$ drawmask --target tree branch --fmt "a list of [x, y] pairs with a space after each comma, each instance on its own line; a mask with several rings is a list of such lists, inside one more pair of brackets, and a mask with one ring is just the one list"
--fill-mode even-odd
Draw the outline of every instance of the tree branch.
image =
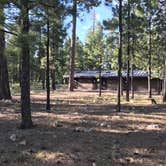
[[7, 33], [17, 36], [19, 35], [13, 32], [8, 31], [0, 28], [0, 31], [3, 32]]

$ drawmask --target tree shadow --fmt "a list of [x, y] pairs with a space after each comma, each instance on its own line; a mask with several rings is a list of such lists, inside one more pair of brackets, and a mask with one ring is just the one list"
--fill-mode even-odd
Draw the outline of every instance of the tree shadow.
[[[150, 164], [151, 166], [162, 165], [164, 166], [165, 162], [166, 148], [166, 131], [164, 126], [159, 126], [162, 130], [144, 128], [140, 130], [139, 125], [147, 126], [152, 124], [147, 115], [155, 112], [150, 111], [151, 105], [144, 108], [149, 109], [148, 112], [135, 111], [140, 108], [135, 106], [135, 110], [128, 111], [129, 107], [124, 105], [123, 107], [123, 113], [115, 113], [115, 105], [96, 105], [98, 106], [92, 105], [52, 105], [52, 111], [49, 115], [42, 109], [45, 105], [38, 103], [32, 103], [33, 112], [33, 122], [38, 125], [34, 128], [29, 130], [20, 130], [16, 128], [17, 124], [19, 123], [20, 115], [14, 112], [13, 115], [7, 113], [1, 117], [0, 124], [1, 125], [0, 132], [0, 140], [1, 144], [0, 149], [2, 165], [11, 165], [9, 164], [18, 165], [54, 165], [75, 166], [73, 165], [88, 166], [93, 164], [91, 163], [96, 163], [96, 165], [106, 166], [113, 165], [117, 166], [120, 165], [146, 165]], [[140, 120], [131, 120], [132, 116], [143, 116], [144, 119]], [[16, 141], [11, 141], [10, 138], [11, 134], [16, 134]], [[164, 117], [156, 117], [156, 121], [164, 120]], [[26, 140], [26, 145], [22, 145], [18, 144], [23, 140]], [[164, 108], [161, 112], [160, 108], [156, 113], [164, 113]], [[135, 125], [133, 129], [129, 126]], [[105, 122], [107, 124], [100, 125]]]

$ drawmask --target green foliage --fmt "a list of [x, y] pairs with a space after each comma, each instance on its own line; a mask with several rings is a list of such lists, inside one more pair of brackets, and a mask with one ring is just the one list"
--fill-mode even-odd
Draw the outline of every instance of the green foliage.
[[[5, 28], [16, 34], [18, 36], [6, 34], [7, 40], [6, 49], [6, 53], [8, 57], [8, 66], [10, 81], [15, 82], [19, 82], [20, 68], [20, 46], [29, 43], [30, 51], [31, 75], [31, 80], [39, 80], [45, 72], [46, 66], [46, 43], [47, 37], [46, 28], [47, 18], [50, 22], [50, 44], [49, 48], [50, 52], [50, 69], [55, 70], [56, 82], [61, 83], [63, 79], [63, 75], [69, 73], [70, 45], [70, 38], [66, 38], [66, 29], [64, 21], [66, 16], [70, 16], [72, 12], [71, 6], [72, 0], [60, 1], [49, 0], [51, 1], [32, 1], [30, 7], [30, 34], [20, 34], [19, 24], [20, 26], [20, 11], [18, 7], [21, 1], [13, 2], [17, 5], [8, 4], [6, 6], [9, 10], [16, 11], [12, 16], [10, 12], [6, 13], [7, 17]], [[165, 20], [166, 14], [165, 9], [162, 4], [156, 0], [147, 1], [145, 0], [129, 0], [131, 8], [131, 20], [130, 24], [131, 44], [131, 49], [134, 50], [132, 62], [136, 68], [147, 70], [148, 58], [148, 34], [149, 32], [148, 23], [150, 15], [152, 19], [152, 25], [151, 29], [152, 35], [152, 69], [156, 76], [162, 70], [164, 61], [166, 48], [165, 45], [166, 38], [165, 31]], [[102, 55], [102, 64], [104, 69], [110, 69], [117, 70], [118, 62], [117, 62], [119, 42], [118, 33], [118, 27], [119, 23], [118, 17], [119, 11], [117, 2], [113, 0], [106, 0], [107, 6], [108, 4], [113, 13], [113, 17], [103, 22], [103, 27], [99, 22], [95, 27], [93, 32], [92, 27], [87, 33], [85, 42], [83, 44], [77, 37], [76, 42], [75, 70], [96, 70], [99, 66], [99, 55]], [[128, 26], [127, 21], [128, 1], [123, 1], [123, 16], [123, 68], [126, 69], [127, 51], [127, 38]], [[77, 17], [82, 12], [90, 10], [93, 6], [98, 6], [102, 2], [98, 0], [88, 1], [77, 0], [78, 10]], [[2, 11], [0, 11], [0, 28], [3, 27], [2, 22], [3, 22]], [[1, 5], [8, 2], [4, 0], [1, 0]], [[104, 30], [107, 30], [106, 35], [104, 35]]]
[[104, 42], [103, 29], [100, 23], [97, 23], [96, 28], [95, 26], [95, 31], [93, 32], [94, 31], [90, 29], [88, 33], [87, 34], [87, 35], [84, 48], [85, 56], [85, 64], [86, 68], [91, 70], [95, 70], [99, 68], [99, 57], [100, 59], [99, 55], [101, 55], [104, 59]]
[[77, 38], [76, 43], [76, 53], [75, 57], [76, 55], [75, 60], [75, 69], [78, 70], [84, 70], [86, 68], [85, 63], [86, 59], [85, 58], [84, 48], [83, 50], [84, 46], [83, 44], [80, 40], [79, 42], [79, 38]]
[[[122, 10], [123, 16], [123, 65], [124, 69], [126, 65], [125, 65], [127, 57], [127, 40], [128, 24], [127, 19], [128, 3], [129, 1], [131, 9], [130, 34], [130, 40], [131, 44], [130, 49], [134, 49], [134, 55], [132, 52], [134, 58], [132, 61], [136, 68], [147, 70], [148, 60], [149, 55], [148, 51], [149, 45], [148, 41], [149, 25], [149, 20], [151, 16], [152, 25], [151, 29], [152, 37], [152, 69], [153, 73], [159, 73], [163, 66], [164, 52], [165, 47], [162, 43], [166, 41], [163, 28], [165, 27], [163, 20], [165, 14], [164, 10], [157, 0], [146, 1], [146, 0], [142, 1], [138, 0], [128, 0], [123, 3], [123, 12]], [[108, 53], [110, 49], [112, 53], [110, 60], [111, 68], [116, 69], [117, 67], [118, 44], [118, 33], [116, 33], [118, 29], [118, 8], [113, 1], [105, 0], [108, 6], [112, 7], [113, 14], [113, 18], [103, 21], [104, 28], [110, 31], [110, 35], [107, 38], [107, 45], [106, 43], [107, 51]]]

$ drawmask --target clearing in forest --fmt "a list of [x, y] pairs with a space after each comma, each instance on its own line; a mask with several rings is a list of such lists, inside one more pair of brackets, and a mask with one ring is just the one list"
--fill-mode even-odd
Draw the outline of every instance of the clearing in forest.
[[158, 103], [157, 105], [152, 105], [145, 95], [136, 95], [134, 100], [127, 104], [123, 99], [122, 112], [120, 113], [115, 112], [116, 94], [105, 92], [100, 99], [97, 92], [68, 92], [56, 91], [51, 93], [51, 101], [52, 113], [45, 113], [45, 95], [43, 92], [39, 93], [32, 93], [31, 97], [32, 99], [32, 115], [35, 128], [27, 130], [21, 130], [17, 129], [21, 119], [19, 103], [19, 96], [13, 96], [13, 102], [7, 101], [0, 101], [0, 120], [0, 165], [3, 166], [31, 166], [29, 165], [36, 166], [90, 166], [166, 166], [166, 106], [160, 103], [160, 96], [154, 96], [154, 97]]

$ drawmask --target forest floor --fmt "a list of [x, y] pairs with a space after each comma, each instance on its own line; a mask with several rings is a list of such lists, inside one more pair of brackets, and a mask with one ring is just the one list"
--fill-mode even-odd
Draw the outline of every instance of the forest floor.
[[154, 96], [158, 104], [156, 105], [152, 105], [145, 95], [136, 95], [134, 100], [132, 100], [128, 103], [123, 100], [122, 112], [118, 113], [116, 111], [116, 94], [106, 92], [99, 98], [97, 92], [74, 92], [56, 91], [51, 93], [51, 113], [47, 113], [45, 110], [45, 98], [46, 94], [42, 92], [32, 92], [31, 99], [32, 97], [32, 117], [35, 127], [27, 130], [21, 130], [17, 128], [19, 125], [21, 119], [19, 97], [18, 95], [13, 96], [13, 101], [0, 101], [0, 166], [166, 166], [166, 105], [161, 104], [161, 100], [159, 96]]

